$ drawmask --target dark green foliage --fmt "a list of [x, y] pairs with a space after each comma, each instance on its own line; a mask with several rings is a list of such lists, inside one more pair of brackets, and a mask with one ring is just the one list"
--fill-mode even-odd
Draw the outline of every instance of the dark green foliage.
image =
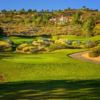
[[[35, 33], [35, 35], [39, 35], [43, 33], [47, 33], [55, 35], [56, 34], [67, 34], [82, 35], [87, 36], [94, 35], [95, 32], [99, 33], [97, 32], [99, 28], [95, 28], [95, 30], [93, 34], [92, 29], [93, 31], [94, 27], [95, 20], [99, 20], [100, 18], [99, 11], [94, 11], [88, 12], [91, 10], [89, 9], [85, 10], [87, 11], [81, 10], [70, 9], [60, 10], [52, 10], [54, 11], [44, 10], [38, 11], [30, 9], [26, 11], [25, 9], [22, 9], [18, 11], [14, 10], [12, 10], [6, 11], [7, 10], [2, 10], [0, 14], [0, 21], [1, 25], [7, 33], [7, 34], [16, 36], [15, 35], [17, 34], [20, 36], [25, 35], [30, 36], [31, 33], [32, 37]], [[40, 31], [34, 31], [35, 26], [40, 28]], [[88, 15], [92, 15], [89, 17], [93, 17], [93, 19], [89, 18], [88, 20]], [[83, 25], [83, 35], [81, 31]], [[22, 34], [23, 35], [20, 35], [18, 34]], [[26, 34], [23, 34], [24, 32]], [[63, 19], [62, 17], [63, 15]], [[70, 27], [71, 25], [71, 29]]]
[[80, 24], [80, 21], [81, 13], [77, 12], [73, 15], [73, 18], [72, 23], [75, 24]]
[[67, 47], [67, 45], [65, 44], [61, 44], [53, 43], [55, 44], [51, 44], [49, 48], [51, 52], [52, 51], [62, 49], [66, 49]]
[[83, 35], [86, 36], [88, 38], [90, 35], [91, 37], [93, 33], [94, 23], [93, 19], [94, 18], [90, 17], [83, 23], [83, 29], [82, 27]]
[[100, 45], [92, 49], [90, 53], [89, 54], [90, 57], [96, 57], [100, 56]]
[[88, 40], [88, 42], [87, 40], [85, 44], [84, 44], [86, 48], [92, 48], [96, 46], [97, 45], [95, 41]]
[[0, 37], [1, 39], [4, 35], [5, 37], [5, 34], [2, 28], [0, 26]]

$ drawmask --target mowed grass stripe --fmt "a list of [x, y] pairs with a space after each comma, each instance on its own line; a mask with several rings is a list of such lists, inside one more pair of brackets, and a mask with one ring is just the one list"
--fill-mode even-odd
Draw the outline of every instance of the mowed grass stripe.
[[100, 74], [99, 72], [100, 68], [99, 65], [93, 63], [87, 62], [82, 61], [73, 59], [67, 56], [68, 54], [78, 52], [81, 50], [75, 50], [69, 49], [67, 50], [61, 50], [55, 51], [51, 53], [45, 54], [13, 54], [8, 55], [7, 59], [5, 56], [4, 58], [2, 57], [0, 61], [0, 73], [4, 75], [4, 77], [5, 81], [9, 82], [12, 81], [16, 81], [33, 80], [62, 80], [73, 79], [77, 80], [78, 79], [82, 80], [91, 79], [96, 79], [100, 78]]

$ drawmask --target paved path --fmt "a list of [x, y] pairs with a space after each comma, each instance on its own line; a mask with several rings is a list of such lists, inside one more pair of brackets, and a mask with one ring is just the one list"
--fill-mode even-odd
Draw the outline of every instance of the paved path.
[[85, 55], [84, 54], [89, 52], [87, 51], [86, 51], [84, 52], [75, 53], [70, 55], [69, 56], [69, 57], [80, 60], [84, 61], [91, 62], [98, 64], [100, 64], [100, 61], [95, 61], [97, 60], [87, 58], [81, 55]]

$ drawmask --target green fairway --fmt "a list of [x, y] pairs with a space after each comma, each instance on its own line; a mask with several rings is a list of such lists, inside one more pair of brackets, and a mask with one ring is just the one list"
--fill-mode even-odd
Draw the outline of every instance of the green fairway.
[[[91, 37], [85, 37], [81, 36], [69, 35], [61, 35], [60, 38], [64, 39], [68, 40], [66, 39], [71, 40], [78, 40], [82, 41], [91, 40], [96, 41], [100, 40], [100, 35], [98, 35]], [[53, 36], [54, 39], [56, 39], [56, 36]]]
[[1, 54], [0, 67], [0, 73], [4, 75], [4, 80], [8, 82], [12, 81], [16, 81], [33, 80], [51, 80], [74, 79], [79, 79], [83, 80], [88, 79], [96, 79], [100, 78], [100, 76], [99, 72], [100, 68], [99, 65], [97, 65], [93, 63], [81, 61], [76, 60], [69, 57], [68, 58], [68, 54], [74, 53], [79, 51], [81, 50], [75, 50], [69, 49], [67, 50], [60, 50], [49, 53], [43, 54]]
[[81, 61], [76, 60], [69, 57], [68, 56], [69, 54], [81, 51], [82, 50], [75, 50], [69, 49], [67, 50], [60, 50], [49, 53], [43, 54], [0, 54], [0, 74], [4, 76], [3, 83], [1, 81], [0, 88], [0, 100], [14, 100], [16, 99], [21, 100], [25, 99], [26, 100], [34, 100], [32, 99], [39, 100], [59, 100], [57, 99], [66, 100], [84, 100], [82, 99], [89, 100], [99, 100], [100, 98], [99, 93], [100, 95], [100, 88], [99, 84], [100, 84], [99, 78], [100, 80], [100, 76], [99, 69], [100, 71], [100, 66], [93, 63]]
[[1, 0], [0, 5], [1, 3], [0, 10], [0, 100], [100, 100], [100, 7], [98, 8], [99, 2], [98, 4], [96, 0], [94, 4], [88, 0], [81, 1], [75, 0], [71, 2], [67, 0], [59, 0], [57, 3], [57, 0], [45, 0], [40, 2], [33, 0], [28, 1], [28, 0], [24, 3], [25, 0], [22, 0], [22, 2], [18, 2], [18, 0], [14, 0], [6, 2], [4, 2], [8, 0]]
[[33, 38], [29, 38], [23, 37], [24, 38], [20, 37], [16, 37], [10, 36], [12, 37], [8, 37], [16, 44], [19, 44], [25, 42], [30, 42], [34, 39]]
[[[60, 37], [60, 38], [68, 40], [78, 40], [82, 41], [91, 40], [96, 41], [100, 40], [100, 35], [94, 36], [95, 37], [86, 38], [82, 36], [68, 35], [63, 35], [61, 36]], [[39, 39], [43, 39], [40, 37], [32, 37], [34, 38], [30, 37], [31, 38], [27, 37], [28, 38], [24, 37], [23, 38], [21, 37], [8, 37], [16, 44], [20, 44], [24, 42], [32, 42], [34, 40]], [[52, 38], [53, 40], [57, 39], [57, 36], [53, 36]]]
[[[82, 51], [84, 51], [84, 49], [61, 49], [63, 50], [58, 50], [50, 52], [40, 53], [27, 54], [11, 53], [0, 53], [0, 100], [59, 100], [57, 99], [66, 100], [100, 100], [100, 95], [99, 97], [100, 91], [100, 85], [99, 87], [100, 81], [100, 72], [99, 74], [100, 69], [100, 65], [90, 62], [83, 61], [81, 60], [77, 60], [69, 57], [70, 54]], [[24, 42], [31, 42], [34, 40], [31, 38], [14, 38], [14, 36], [11, 40], [16, 44], [19, 44]], [[87, 41], [81, 37], [72, 36], [68, 36], [66, 37], [61, 37], [63, 38], [71, 40], [76, 40]], [[99, 36], [96, 36], [89, 39], [97, 41], [99, 40]]]

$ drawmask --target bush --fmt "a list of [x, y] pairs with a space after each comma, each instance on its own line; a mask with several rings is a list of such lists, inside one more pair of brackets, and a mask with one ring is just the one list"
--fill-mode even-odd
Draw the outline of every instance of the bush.
[[73, 41], [72, 44], [72, 46], [76, 47], [80, 47], [81, 42], [77, 40], [78, 41]]
[[12, 45], [9, 43], [5, 41], [0, 41], [0, 51], [3, 52], [7, 52], [12, 50]]
[[41, 53], [39, 52], [43, 53], [41, 52], [47, 52], [49, 50], [47, 48], [41, 45], [36, 46], [36, 45], [24, 43], [20, 45], [16, 48], [16, 52], [21, 53]]
[[35, 52], [36, 48], [32, 46], [28, 46], [26, 47], [25, 47], [21, 50], [25, 53], [31, 53]]
[[65, 44], [51, 44], [49, 48], [50, 50], [51, 51], [61, 49], [66, 49], [67, 47], [67, 45]]
[[26, 43], [22, 43], [24, 44], [20, 44], [16, 49], [18, 50], [22, 50], [23, 48], [28, 46], [28, 44]]
[[47, 49], [49, 48], [43, 47], [39, 47], [36, 52], [38, 53], [42, 53], [50, 51]]
[[55, 39], [55, 44], [65, 44], [65, 40], [61, 39], [57, 39], [56, 41]]
[[96, 57], [100, 56], [100, 46], [98, 46], [94, 48], [93, 47], [90, 53], [89, 54], [90, 57]]
[[66, 43], [68, 45], [72, 45], [73, 40], [72, 42], [72, 40], [67, 40]]
[[16, 48], [16, 52], [23, 53], [32, 53], [36, 51], [36, 47], [28, 44], [26, 43], [24, 43], [20, 45]]
[[90, 40], [85, 43], [85, 48], [92, 48], [96, 46], [97, 45], [95, 41], [92, 41]]

